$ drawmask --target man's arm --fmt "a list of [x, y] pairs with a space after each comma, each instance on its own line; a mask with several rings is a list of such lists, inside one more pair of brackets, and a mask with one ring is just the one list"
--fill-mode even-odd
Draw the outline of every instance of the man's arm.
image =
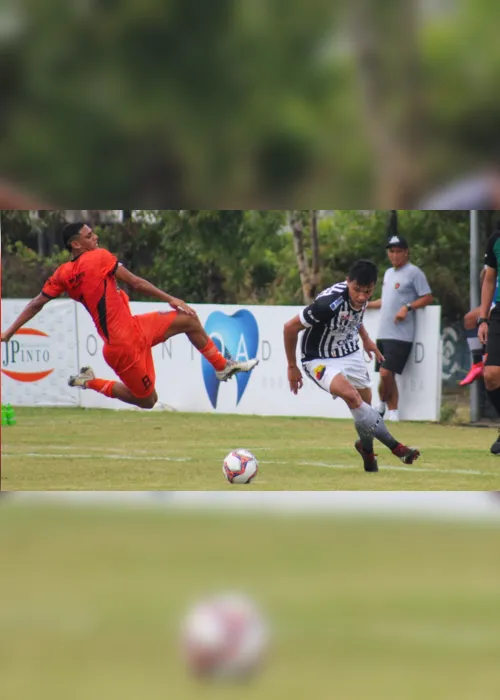
[[376, 300], [370, 301], [368, 302], [367, 307], [369, 309], [380, 309], [382, 304], [382, 300], [381, 298]]
[[302, 323], [298, 315], [286, 323], [284, 327], [284, 337], [285, 351], [289, 368], [297, 367], [296, 353], [298, 337], [301, 331], [305, 330], [305, 327]]
[[414, 302], [411, 302], [411, 306], [413, 310], [416, 310], [432, 304], [434, 300], [432, 294], [426, 294], [416, 299]]
[[41, 311], [44, 305], [52, 299], [40, 293], [39, 295], [29, 302], [29, 303], [9, 328], [1, 334], [1, 342], [8, 342], [15, 333], [30, 320]]
[[361, 341], [364, 343], [370, 339], [369, 335], [364, 325], [365, 324], [361, 324], [358, 330]]
[[480, 273], [480, 277], [479, 281], [480, 287], [481, 288], [485, 277], [487, 266], [485, 265], [482, 269]]
[[115, 273], [116, 278], [127, 284], [140, 293], [149, 296], [154, 297], [164, 302], [168, 303], [174, 308], [188, 315], [196, 315], [196, 312], [183, 301], [172, 296], [162, 291], [146, 280], [133, 274], [127, 269], [123, 265], [119, 265]]
[[303, 385], [302, 375], [297, 365], [296, 356], [297, 344], [299, 333], [306, 328], [302, 323], [298, 314], [284, 325], [284, 343], [288, 366], [288, 378], [291, 390], [295, 395]]
[[[494, 298], [497, 280], [497, 270], [487, 265], [481, 289], [481, 295], [480, 318], [489, 318], [491, 306]], [[489, 330], [487, 322], [483, 322], [478, 327], [478, 335], [479, 341], [486, 346], [488, 339], [488, 330]]]
[[[433, 303], [433, 298], [432, 294], [425, 294], [418, 298], [410, 304], [411, 308], [411, 311], [415, 311]], [[410, 312], [410, 308], [406, 305], [403, 305], [400, 309], [396, 315], [395, 320], [395, 324], [399, 323], [405, 320]]]
[[490, 309], [493, 302], [496, 287], [497, 277], [497, 270], [488, 266], [485, 273], [481, 290], [481, 296], [480, 317], [485, 318], [489, 318]]
[[364, 325], [365, 324], [361, 324], [358, 330], [360, 338], [363, 344], [363, 347], [371, 360], [372, 358], [372, 353], [375, 353], [376, 358], [379, 362], [383, 362], [384, 358], [382, 354], [378, 348], [376, 344], [370, 337]]

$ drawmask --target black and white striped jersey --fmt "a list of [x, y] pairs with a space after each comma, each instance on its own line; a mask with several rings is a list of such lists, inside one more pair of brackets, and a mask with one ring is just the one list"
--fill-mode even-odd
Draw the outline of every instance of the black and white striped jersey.
[[303, 310], [300, 315], [300, 319], [306, 329], [303, 333], [301, 345], [302, 358], [303, 362], [320, 358], [335, 358], [347, 356], [359, 350], [359, 328], [362, 323], [367, 304], [359, 311], [353, 309], [350, 304], [347, 283], [342, 282], [323, 291], [312, 304]]

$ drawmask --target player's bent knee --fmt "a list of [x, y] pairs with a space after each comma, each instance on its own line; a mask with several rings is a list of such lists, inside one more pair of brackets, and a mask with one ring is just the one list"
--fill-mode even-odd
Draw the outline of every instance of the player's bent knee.
[[182, 316], [180, 322], [183, 328], [183, 332], [187, 333], [196, 332], [204, 329], [198, 317], [196, 316]]
[[358, 391], [353, 387], [348, 390], [344, 390], [336, 392], [332, 392], [333, 395], [343, 399], [345, 401], [349, 408], [356, 408], [360, 406], [362, 402], [362, 399]]
[[485, 386], [488, 391], [492, 391], [500, 387], [500, 368], [492, 366], [486, 366], [484, 370], [484, 380]]
[[140, 400], [140, 404], [139, 404], [141, 408], [149, 410], [153, 408], [156, 405], [158, 398], [156, 391], [154, 391], [151, 395]]

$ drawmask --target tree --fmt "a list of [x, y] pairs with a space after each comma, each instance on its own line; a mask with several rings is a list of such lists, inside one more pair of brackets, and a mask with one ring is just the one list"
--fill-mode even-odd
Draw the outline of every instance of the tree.
[[[318, 292], [318, 288], [320, 268], [319, 239], [318, 241], [318, 210], [305, 211], [301, 210], [292, 210], [289, 216], [289, 224], [292, 230], [294, 249], [301, 283], [303, 299], [305, 304], [310, 304], [314, 299]], [[305, 238], [307, 228], [309, 231], [310, 240], [307, 244]], [[311, 259], [309, 262], [308, 255], [310, 250]]]
[[[195, 303], [249, 304], [309, 304], [322, 288], [345, 279], [350, 266], [359, 258], [369, 258], [378, 266], [379, 280], [375, 295], [380, 296], [383, 275], [389, 264], [385, 247], [388, 235], [388, 211], [341, 210], [319, 214], [318, 210], [134, 210], [133, 215], [113, 224], [105, 223], [97, 227], [102, 245], [115, 253], [126, 267], [175, 295]], [[424, 269], [436, 299], [442, 306], [444, 322], [453, 322], [461, 318], [468, 308], [469, 264], [469, 217], [467, 212], [429, 212], [399, 210], [397, 214], [399, 232], [409, 240], [412, 261]], [[63, 219], [63, 212], [49, 211], [40, 213], [36, 223], [46, 243], [44, 256], [38, 254], [38, 235], [33, 226], [32, 211], [2, 211], [2, 283], [4, 297], [31, 297], [39, 292], [45, 280], [61, 262], [69, 259], [68, 252], [47, 244], [51, 235], [56, 238]], [[144, 299], [131, 290], [132, 300]], [[395, 223], [395, 211], [389, 221]], [[494, 218], [486, 213], [482, 219]]]
[[418, 21], [420, 0], [412, 0], [402, 3], [385, 0], [376, 4], [368, 0], [356, 0], [352, 5], [352, 33], [354, 52], [358, 70], [357, 75], [362, 95], [363, 115], [373, 155], [373, 180], [375, 184], [375, 201], [398, 207], [410, 206], [417, 198], [421, 191], [421, 174], [422, 129], [425, 117], [422, 101], [420, 60], [418, 38], [420, 27]]

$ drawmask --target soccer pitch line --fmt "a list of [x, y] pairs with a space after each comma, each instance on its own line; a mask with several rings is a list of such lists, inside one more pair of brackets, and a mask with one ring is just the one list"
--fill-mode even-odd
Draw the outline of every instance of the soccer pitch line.
[[116, 460], [155, 461], [188, 462], [193, 460], [189, 457], [145, 456], [142, 454], [133, 455], [111, 454], [79, 454], [67, 453], [67, 454], [36, 452], [18, 452], [14, 453], [3, 453], [2, 458], [17, 457], [63, 459], [104, 460], [102, 459]]
[[[83, 454], [65, 452], [65, 454], [40, 452], [3, 452], [2, 458], [15, 458], [20, 457], [27, 458], [66, 459], [105, 460], [115, 460], [154, 462], [179, 462], [186, 463], [194, 461], [192, 457], [147, 456], [143, 454], [111, 454], [107, 453]], [[432, 467], [379, 465], [380, 470], [403, 472], [428, 473], [473, 476], [499, 476], [499, 472], [487, 472], [469, 469], [445, 469]], [[262, 466], [273, 465], [288, 465], [293, 464], [298, 466], [345, 470], [354, 470], [359, 471], [360, 466], [355, 464], [351, 465], [310, 461], [298, 461], [290, 460], [286, 461], [258, 460]]]
[[[485, 472], [473, 470], [449, 469], [444, 469], [428, 467], [406, 466], [379, 465], [379, 470], [422, 472], [460, 475], [483, 476], [499, 476], [498, 472]], [[338, 469], [343, 470], [360, 469], [355, 465], [332, 464], [320, 462], [312, 462], [301, 461], [293, 463], [302, 466], [314, 466], [323, 468]], [[291, 462], [279, 461], [259, 461], [263, 464], [275, 464], [286, 465]]]

